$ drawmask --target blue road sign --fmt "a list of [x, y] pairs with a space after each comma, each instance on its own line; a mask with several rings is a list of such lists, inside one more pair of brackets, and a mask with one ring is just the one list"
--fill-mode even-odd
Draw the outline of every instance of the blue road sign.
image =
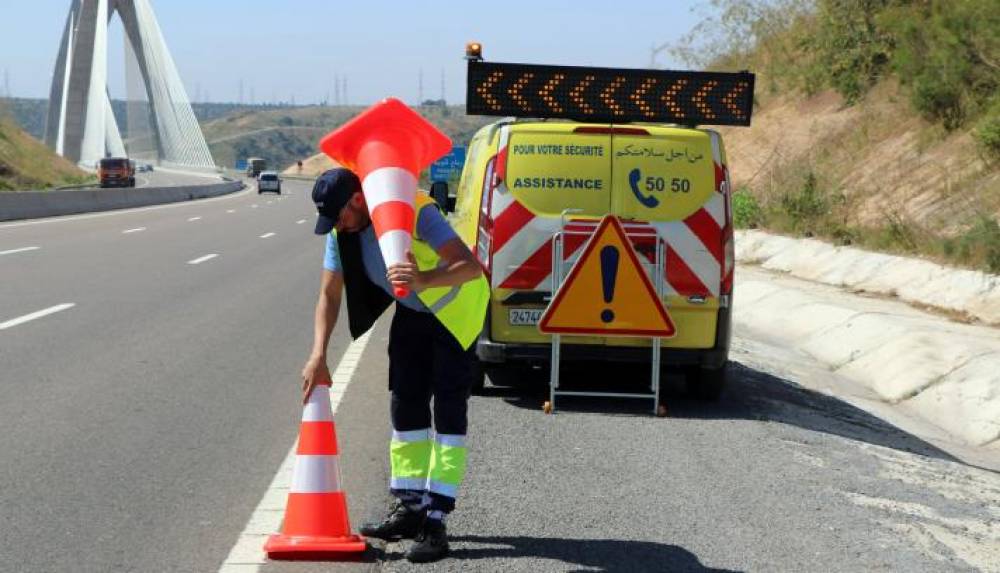
[[452, 148], [450, 153], [432, 164], [430, 168], [430, 179], [432, 182], [439, 181], [448, 181], [459, 177], [463, 168], [466, 156], [466, 147], [462, 146], [457, 146]]
[[245, 159], [238, 159], [236, 162], [235, 166], [235, 170], [239, 171], [243, 171], [246, 170], [247, 166], [247, 160]]

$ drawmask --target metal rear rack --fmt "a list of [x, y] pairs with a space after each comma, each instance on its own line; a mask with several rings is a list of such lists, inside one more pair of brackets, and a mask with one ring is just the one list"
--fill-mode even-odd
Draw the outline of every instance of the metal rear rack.
[[[556, 396], [573, 396], [606, 397], [632, 399], [648, 399], [653, 401], [653, 415], [661, 415], [659, 398], [660, 388], [661, 339], [657, 337], [651, 338], [652, 367], [650, 393], [583, 392], [559, 390], [560, 382], [561, 341], [563, 334], [551, 334], [550, 383], [550, 396], [545, 408], [546, 413], [554, 413], [556, 409]], [[581, 212], [577, 209], [568, 209], [562, 212], [560, 230], [553, 236], [552, 257], [551, 291], [553, 298], [566, 277], [567, 271], [578, 261], [574, 260], [564, 261], [564, 245], [566, 236], [591, 236], [595, 230], [566, 230], [566, 215]], [[656, 294], [662, 301], [665, 280], [666, 250], [664, 242], [657, 234], [655, 238], [655, 253], [654, 262], [651, 266], [645, 257], [639, 257], [644, 269], [652, 274]], [[631, 243], [632, 238], [627, 237]]]

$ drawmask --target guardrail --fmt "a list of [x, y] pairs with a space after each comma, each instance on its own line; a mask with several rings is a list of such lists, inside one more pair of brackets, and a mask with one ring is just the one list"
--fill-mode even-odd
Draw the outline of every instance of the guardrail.
[[0, 193], [0, 221], [8, 221], [132, 208], [214, 197], [233, 193], [244, 188], [242, 180], [215, 184], [148, 188], [96, 189], [9, 192]]

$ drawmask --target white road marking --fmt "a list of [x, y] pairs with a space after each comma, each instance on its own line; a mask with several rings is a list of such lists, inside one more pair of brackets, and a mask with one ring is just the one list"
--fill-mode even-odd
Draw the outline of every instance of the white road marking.
[[196, 217], [191, 217], [186, 220], [189, 222], [191, 222], [199, 220], [203, 217], [200, 216], [194, 216]]
[[252, 204], [251, 207], [254, 208], [258, 208], [258, 204]]
[[30, 247], [26, 247], [8, 250], [0, 251], [0, 256], [18, 253], [31, 251], [41, 249], [37, 246], [32, 246]]
[[76, 303], [63, 303], [16, 318], [0, 323], [0, 330], [4, 330], [46, 316], [74, 307]]
[[306, 219], [301, 219], [296, 222], [296, 224], [304, 224], [306, 221]]
[[263, 239], [269, 238], [273, 236], [277, 233], [271, 232], [259, 236]]
[[234, 209], [230, 209], [225, 212], [229, 213], [234, 213], [237, 211]]
[[204, 256], [188, 261], [188, 264], [195, 265], [199, 264], [206, 261], [210, 260], [219, 256], [218, 254], [209, 254]]
[[122, 231], [122, 234], [128, 234], [145, 231], [147, 227], [140, 227], [136, 228], [129, 229]]
[[[270, 485], [261, 499], [228, 556], [218, 571], [222, 573], [257, 573], [266, 560], [263, 546], [268, 536], [279, 531], [284, 513], [285, 504], [292, 480], [293, 469], [295, 460], [296, 444], [293, 443]], [[370, 331], [349, 345], [331, 377], [332, 384], [330, 393], [332, 412], [335, 415], [347, 387], [350, 383], [359, 363], [360, 358], [371, 335]]]
[[266, 204], [269, 205], [273, 203], [273, 201], [267, 201]]

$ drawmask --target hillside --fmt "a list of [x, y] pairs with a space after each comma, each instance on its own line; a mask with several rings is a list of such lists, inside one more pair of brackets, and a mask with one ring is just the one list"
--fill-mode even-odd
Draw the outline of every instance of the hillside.
[[[900, 2], [876, 1], [858, 5], [830, 0], [719, 0], [720, 16], [705, 22], [674, 50], [693, 66], [714, 69], [750, 69], [758, 75], [752, 128], [722, 128], [735, 189], [734, 210], [737, 226], [758, 227], [796, 236], [816, 236], [838, 243], [925, 257], [1000, 274], [1000, 15], [993, 0]], [[716, 29], [716, 37], [695, 36]]]
[[43, 189], [61, 186], [79, 184], [93, 180], [92, 176], [79, 169], [75, 165], [56, 155], [43, 144], [26, 133], [9, 117], [0, 112], [0, 192], [16, 190]]
[[[267, 158], [273, 167], [280, 170], [293, 166], [300, 160], [320, 171], [326, 164], [322, 158], [309, 159], [318, 154], [318, 140], [364, 109], [356, 106], [316, 106], [310, 107], [242, 111], [202, 124], [204, 134], [217, 164], [228, 166], [234, 165], [237, 159], [255, 156]], [[466, 116], [461, 105], [445, 108], [429, 106], [417, 109], [457, 144], [467, 143], [478, 128], [489, 122], [489, 118]]]

